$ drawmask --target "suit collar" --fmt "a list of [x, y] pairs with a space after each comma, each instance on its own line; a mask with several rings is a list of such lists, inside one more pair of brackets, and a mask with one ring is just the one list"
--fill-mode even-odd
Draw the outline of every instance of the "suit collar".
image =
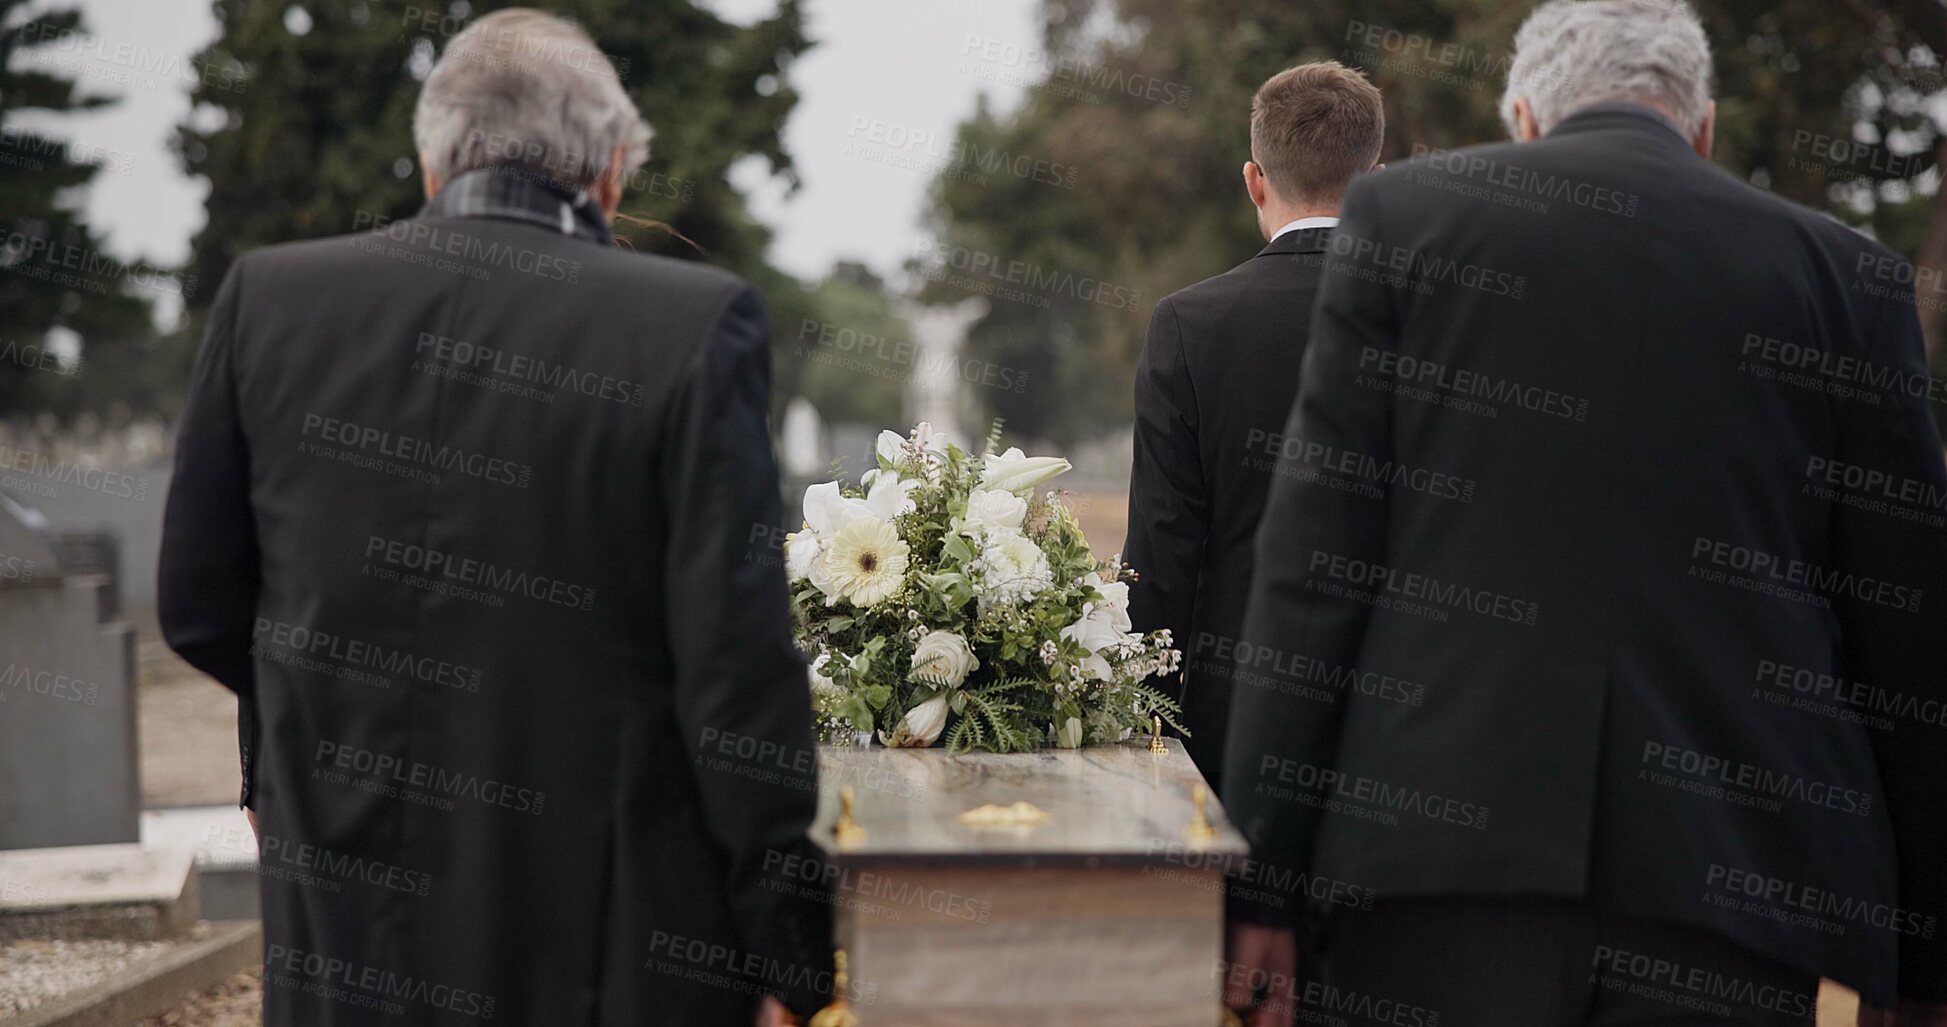
[[1601, 102], [1580, 109], [1559, 123], [1547, 134], [1548, 138], [1600, 131], [1623, 131], [1666, 142], [1674, 142], [1687, 148], [1691, 145], [1680, 128], [1669, 118], [1660, 112], [1639, 104], [1624, 102]]
[[1320, 227], [1299, 229], [1280, 235], [1264, 247], [1256, 256], [1265, 256], [1321, 253], [1325, 252], [1327, 239], [1332, 229]]

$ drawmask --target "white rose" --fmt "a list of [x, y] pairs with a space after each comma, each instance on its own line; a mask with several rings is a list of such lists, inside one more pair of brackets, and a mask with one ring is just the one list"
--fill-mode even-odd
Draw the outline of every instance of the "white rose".
[[1033, 540], [1014, 530], [1000, 529], [989, 533], [974, 565], [977, 574], [976, 593], [982, 607], [1019, 603], [1036, 595], [1052, 583], [1052, 572], [1045, 555]]
[[958, 687], [979, 664], [965, 638], [954, 632], [942, 630], [932, 630], [922, 637], [917, 644], [912, 659], [913, 679], [950, 688]]
[[838, 691], [839, 687], [832, 678], [822, 672], [831, 659], [829, 652], [821, 652], [808, 666], [807, 673], [811, 689], [815, 693], [824, 693]]
[[974, 535], [983, 535], [996, 529], [1020, 530], [1027, 513], [1027, 501], [1011, 492], [982, 488], [973, 490], [968, 496], [966, 513], [957, 527], [962, 532]]
[[891, 734], [880, 731], [881, 741], [889, 747], [926, 747], [932, 745], [942, 733], [948, 712], [948, 694], [943, 692], [909, 710]]
[[1022, 493], [1071, 469], [1069, 461], [1059, 457], [1027, 457], [1017, 446], [999, 454], [987, 453], [983, 459], [982, 488]]

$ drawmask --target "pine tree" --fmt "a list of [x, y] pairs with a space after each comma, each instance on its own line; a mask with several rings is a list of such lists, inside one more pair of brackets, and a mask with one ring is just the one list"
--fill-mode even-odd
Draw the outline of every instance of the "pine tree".
[[[119, 421], [154, 404], [156, 396], [146, 357], [152, 348], [151, 305], [160, 294], [177, 289], [176, 277], [151, 267], [128, 264], [105, 253], [78, 210], [81, 192], [106, 165], [130, 159], [128, 154], [88, 152], [18, 124], [22, 112], [78, 113], [112, 102], [84, 92], [59, 64], [32, 59], [70, 44], [84, 31], [80, 15], [73, 11], [30, 13], [28, 0], [0, 0], [0, 233], [0, 412], [0, 419], [52, 414], [63, 422], [90, 410]], [[78, 344], [78, 363], [68, 362], [62, 341]]]
[[[198, 111], [180, 130], [179, 147], [186, 170], [209, 180], [208, 223], [193, 242], [192, 266], [199, 280], [215, 283], [240, 253], [266, 244], [350, 232], [376, 218], [409, 217], [423, 202], [410, 118], [421, 84], [447, 42], [480, 14], [510, 4], [507, 0], [419, 4], [387, 0], [349, 0], [296, 7], [242, 0], [214, 0], [221, 33], [196, 62], [230, 72], [203, 75], [192, 97]], [[580, 21], [613, 62], [656, 133], [649, 164], [632, 180], [622, 212], [666, 223], [700, 250], [658, 230], [620, 227], [620, 235], [636, 248], [702, 259], [762, 280], [767, 233], [751, 219], [726, 174], [732, 162], [754, 154], [787, 179], [793, 171], [779, 132], [797, 97], [783, 79], [788, 61], [807, 47], [797, 0], [785, 0], [774, 17], [749, 27], [732, 26], [691, 0], [562, 0], [548, 8]]]

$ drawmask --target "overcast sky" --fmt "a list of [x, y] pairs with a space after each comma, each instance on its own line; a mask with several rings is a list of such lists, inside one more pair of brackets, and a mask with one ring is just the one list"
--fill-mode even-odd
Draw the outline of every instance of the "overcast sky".
[[[761, 166], [736, 168], [734, 178], [751, 195], [757, 216], [776, 229], [771, 259], [786, 271], [810, 278], [821, 274], [838, 258], [858, 258], [889, 274], [915, 251], [929, 176], [922, 171], [888, 166], [848, 155], [847, 147], [873, 133], [920, 133], [945, 141], [984, 90], [1001, 110], [1018, 104], [1022, 82], [1038, 71], [1026, 56], [1038, 43], [1037, 0], [807, 0], [810, 32], [818, 44], [788, 72], [803, 98], [786, 129], [786, 147], [796, 162], [803, 186], [787, 199], [780, 184], [764, 182]], [[172, 264], [187, 258], [189, 238], [203, 221], [203, 185], [186, 177], [167, 147], [175, 125], [188, 113], [186, 59], [216, 34], [209, 0], [61, 0], [82, 8], [98, 43], [53, 58], [94, 92], [121, 97], [121, 102], [105, 110], [34, 125], [68, 137], [109, 165], [88, 194], [88, 216], [116, 255]], [[704, 0], [733, 21], [746, 22], [774, 10], [774, 0]]]

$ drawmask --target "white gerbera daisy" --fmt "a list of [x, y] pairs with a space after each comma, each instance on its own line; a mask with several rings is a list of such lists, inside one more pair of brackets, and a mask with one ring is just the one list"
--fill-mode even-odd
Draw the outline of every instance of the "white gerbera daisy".
[[862, 519], [845, 526], [831, 541], [825, 559], [826, 574], [839, 595], [858, 606], [869, 607], [885, 600], [898, 590], [909, 563], [909, 548], [888, 520]]

